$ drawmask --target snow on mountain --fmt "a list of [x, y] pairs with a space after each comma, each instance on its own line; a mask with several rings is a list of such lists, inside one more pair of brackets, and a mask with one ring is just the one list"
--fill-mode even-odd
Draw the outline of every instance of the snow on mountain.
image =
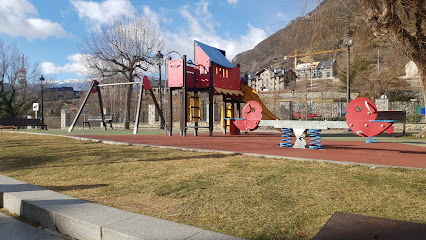
[[51, 87], [73, 87], [74, 91], [84, 91], [88, 89], [92, 80], [93, 79], [68, 79], [64, 80], [59, 80], [49, 81], [48, 83], [50, 88]]

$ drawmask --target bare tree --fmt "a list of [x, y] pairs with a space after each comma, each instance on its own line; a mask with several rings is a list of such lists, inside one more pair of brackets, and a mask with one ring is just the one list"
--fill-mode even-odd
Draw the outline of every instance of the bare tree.
[[14, 118], [26, 114], [31, 107], [31, 103], [36, 99], [36, 95], [31, 89], [28, 83], [36, 80], [39, 75], [38, 63], [31, 68], [27, 65], [23, 67], [21, 63], [28, 63], [28, 61], [22, 61], [23, 56], [15, 44], [5, 44], [0, 38], [0, 117], [7, 117]]
[[365, 13], [367, 22], [376, 36], [377, 37], [388, 41], [394, 46], [401, 51], [408, 57], [415, 62], [418, 67], [422, 79], [424, 96], [426, 97], [426, 12], [426, 4], [425, 0], [358, 0], [363, 6], [363, 12]]
[[[81, 48], [84, 58], [83, 60], [90, 74], [97, 77], [105, 77], [118, 76], [123, 78], [127, 82], [133, 82], [137, 77], [141, 77], [141, 73], [148, 70], [150, 66], [155, 64], [154, 54], [164, 49], [165, 42], [159, 27], [150, 18], [143, 16], [135, 16], [133, 17], [124, 17], [116, 18], [110, 23], [101, 25], [84, 43]], [[130, 113], [132, 93], [132, 85], [128, 85], [126, 96], [126, 103], [125, 116], [122, 122], [127, 130], [129, 127]]]

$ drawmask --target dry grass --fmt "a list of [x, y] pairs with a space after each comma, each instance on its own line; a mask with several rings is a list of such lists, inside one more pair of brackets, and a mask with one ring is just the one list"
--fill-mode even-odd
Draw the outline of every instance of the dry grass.
[[15, 178], [72, 196], [119, 208], [249, 239], [312, 239], [335, 211], [342, 211], [416, 222], [426, 223], [426, 175], [424, 170], [412, 170], [392, 168], [372, 168], [353, 165], [348, 166], [315, 162], [304, 162], [281, 159], [269, 159], [239, 155], [229, 155], [214, 153], [200, 153], [133, 146], [115, 146], [98, 143], [79, 141], [61, 137], [33, 135], [1, 132], [0, 137], [0, 173]]

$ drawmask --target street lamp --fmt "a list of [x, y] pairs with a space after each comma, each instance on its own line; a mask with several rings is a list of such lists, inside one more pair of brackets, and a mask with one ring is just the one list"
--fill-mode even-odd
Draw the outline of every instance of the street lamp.
[[42, 74], [40, 78], [39, 77], [41, 88], [41, 120], [43, 126], [44, 124], [44, 104], [43, 91], [43, 87], [45, 79]]
[[[158, 53], [154, 56], [156, 57], [158, 61], [159, 71], [159, 103], [160, 112], [162, 112], [162, 91], [161, 74], [161, 69], [162, 61], [164, 56], [159, 50]], [[160, 120], [160, 129], [164, 129], [163, 123], [164, 122]]]
[[349, 104], [350, 100], [350, 49], [353, 44], [353, 40], [351, 38], [350, 40], [351, 34], [349, 30], [344, 36], [344, 44], [347, 48], [347, 104]]

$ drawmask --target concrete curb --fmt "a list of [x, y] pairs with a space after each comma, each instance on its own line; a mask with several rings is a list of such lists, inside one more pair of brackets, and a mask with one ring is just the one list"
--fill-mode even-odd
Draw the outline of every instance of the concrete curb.
[[19, 215], [42, 226], [77, 239], [100, 240], [124, 239], [139, 240], [168, 240], [172, 239], [179, 240], [206, 240], [204, 239], [234, 240], [241, 239], [238, 238], [190, 226], [139, 214], [129, 212], [89, 202], [44, 189], [0, 174], [0, 206], [15, 214]]

